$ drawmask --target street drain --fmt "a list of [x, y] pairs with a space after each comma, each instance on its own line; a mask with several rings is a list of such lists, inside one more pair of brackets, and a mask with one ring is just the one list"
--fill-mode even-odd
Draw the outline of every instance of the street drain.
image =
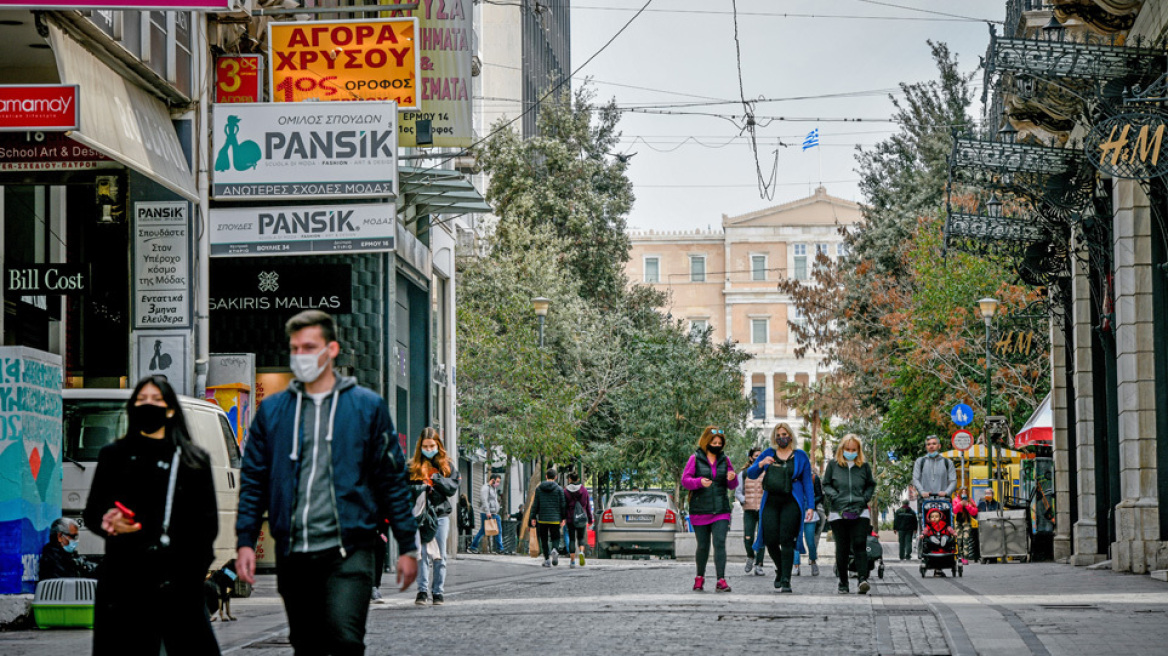
[[290, 646], [289, 637], [283, 636], [281, 637], [275, 637], [262, 641], [249, 644], [243, 647], [245, 649], [258, 649], [284, 647]]
[[1039, 604], [1039, 607], [1049, 610], [1098, 610], [1097, 606], [1090, 604]]
[[829, 617], [825, 616], [799, 615], [760, 615], [736, 614], [718, 615], [717, 621], [748, 622], [769, 622], [793, 620], [803, 621], [816, 620], [825, 622], [829, 622]]

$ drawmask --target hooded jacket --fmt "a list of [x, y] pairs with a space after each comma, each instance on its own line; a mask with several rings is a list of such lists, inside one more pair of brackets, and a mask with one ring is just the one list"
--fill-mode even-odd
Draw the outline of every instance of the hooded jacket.
[[917, 517], [915, 512], [908, 506], [902, 506], [894, 512], [894, 531], [912, 533], [917, 531]]
[[[280, 555], [292, 553], [294, 513], [298, 513], [303, 540], [304, 512], [308, 510], [309, 550], [317, 549], [312, 540], [314, 505], [323, 497], [324, 508], [334, 516], [330, 526], [342, 551], [379, 544], [377, 529], [387, 519], [402, 554], [417, 550], [416, 527], [409, 502], [411, 497], [405, 469], [405, 459], [385, 401], [372, 391], [356, 385], [355, 379], [339, 376], [333, 389], [319, 407], [307, 395], [302, 384], [295, 380], [288, 389], [264, 400], [257, 410], [245, 449], [240, 475], [240, 498], [236, 526], [237, 546], [255, 547], [265, 512]], [[327, 486], [311, 474], [314, 462], [317, 476], [328, 479]]]
[[940, 455], [931, 458], [926, 455], [918, 458], [914, 463], [912, 483], [922, 498], [939, 493], [944, 496], [951, 496], [956, 489], [957, 485], [956, 469], [950, 459]]
[[[566, 487], [564, 492], [566, 501], [565, 519], [571, 523], [573, 520], [576, 506], [581, 505], [585, 510], [589, 524], [593, 523], [594, 519], [591, 505], [589, 492], [584, 484], [580, 483], [575, 485], [570, 484]], [[574, 486], [577, 490], [571, 490]]]
[[530, 517], [539, 523], [552, 524], [558, 524], [567, 517], [567, 501], [563, 489], [553, 480], [545, 480], [537, 487], [533, 496]]
[[500, 513], [500, 504], [497, 491], [489, 482], [484, 484], [480, 489], [479, 502], [479, 512], [488, 515], [494, 515]]

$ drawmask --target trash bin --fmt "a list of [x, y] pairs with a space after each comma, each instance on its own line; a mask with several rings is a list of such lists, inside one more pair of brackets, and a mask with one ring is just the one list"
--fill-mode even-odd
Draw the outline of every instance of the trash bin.
[[1029, 528], [1025, 510], [1002, 511], [1000, 518], [996, 511], [983, 513], [979, 518], [980, 556], [982, 561], [1011, 558], [1029, 560]]
[[505, 552], [516, 552], [517, 539], [517, 530], [519, 523], [517, 520], [504, 519], [500, 528]]

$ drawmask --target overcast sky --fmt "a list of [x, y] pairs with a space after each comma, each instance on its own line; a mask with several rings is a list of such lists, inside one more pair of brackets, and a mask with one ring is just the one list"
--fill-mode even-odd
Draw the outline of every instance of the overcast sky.
[[[637, 20], [577, 76], [594, 78], [599, 100], [613, 99], [623, 108], [733, 100], [734, 104], [644, 109], [735, 115], [733, 121], [713, 116], [625, 113], [620, 125], [624, 136], [619, 152], [633, 154], [630, 171], [637, 199], [628, 222], [631, 229], [671, 229], [720, 228], [722, 213], [734, 216], [808, 196], [821, 180], [830, 194], [860, 202], [855, 145], [876, 143], [891, 134], [889, 93], [901, 83], [936, 79], [927, 39], [948, 43], [964, 70], [974, 71], [988, 44], [988, 28], [985, 22], [960, 21], [892, 5], [996, 21], [1003, 21], [1006, 0], [738, 0], [743, 86], [747, 99], [848, 95], [756, 104], [759, 165], [769, 179], [778, 149], [777, 177], [771, 200], [760, 196], [755, 159], [747, 139], [738, 137], [742, 125], [731, 0], [654, 0]], [[577, 68], [598, 51], [643, 4], [645, 0], [572, 0], [572, 66]], [[803, 152], [802, 143], [807, 133], [818, 127], [821, 147]], [[980, 102], [981, 74], [977, 74], [975, 102]], [[790, 147], [775, 147], [778, 139]]]

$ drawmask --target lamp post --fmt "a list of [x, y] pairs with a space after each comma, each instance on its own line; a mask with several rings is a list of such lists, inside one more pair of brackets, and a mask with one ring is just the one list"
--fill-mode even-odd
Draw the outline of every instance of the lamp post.
[[540, 296], [532, 299], [532, 304], [535, 312], [538, 318], [539, 333], [539, 347], [542, 349], [544, 345], [544, 323], [552, 300], [545, 297]]
[[[985, 355], [986, 377], [985, 384], [986, 388], [985, 395], [985, 409], [987, 421], [991, 414], [992, 383], [991, 370], [991, 324], [1000, 302], [993, 298], [987, 297], [978, 301], [980, 312], [985, 322]], [[990, 480], [995, 480], [998, 474], [1000, 455], [998, 450], [994, 446], [991, 439], [987, 439], [988, 445], [991, 450], [993, 473]], [[995, 491], [995, 495], [999, 497], [999, 504], [1001, 496], [1000, 489]]]

